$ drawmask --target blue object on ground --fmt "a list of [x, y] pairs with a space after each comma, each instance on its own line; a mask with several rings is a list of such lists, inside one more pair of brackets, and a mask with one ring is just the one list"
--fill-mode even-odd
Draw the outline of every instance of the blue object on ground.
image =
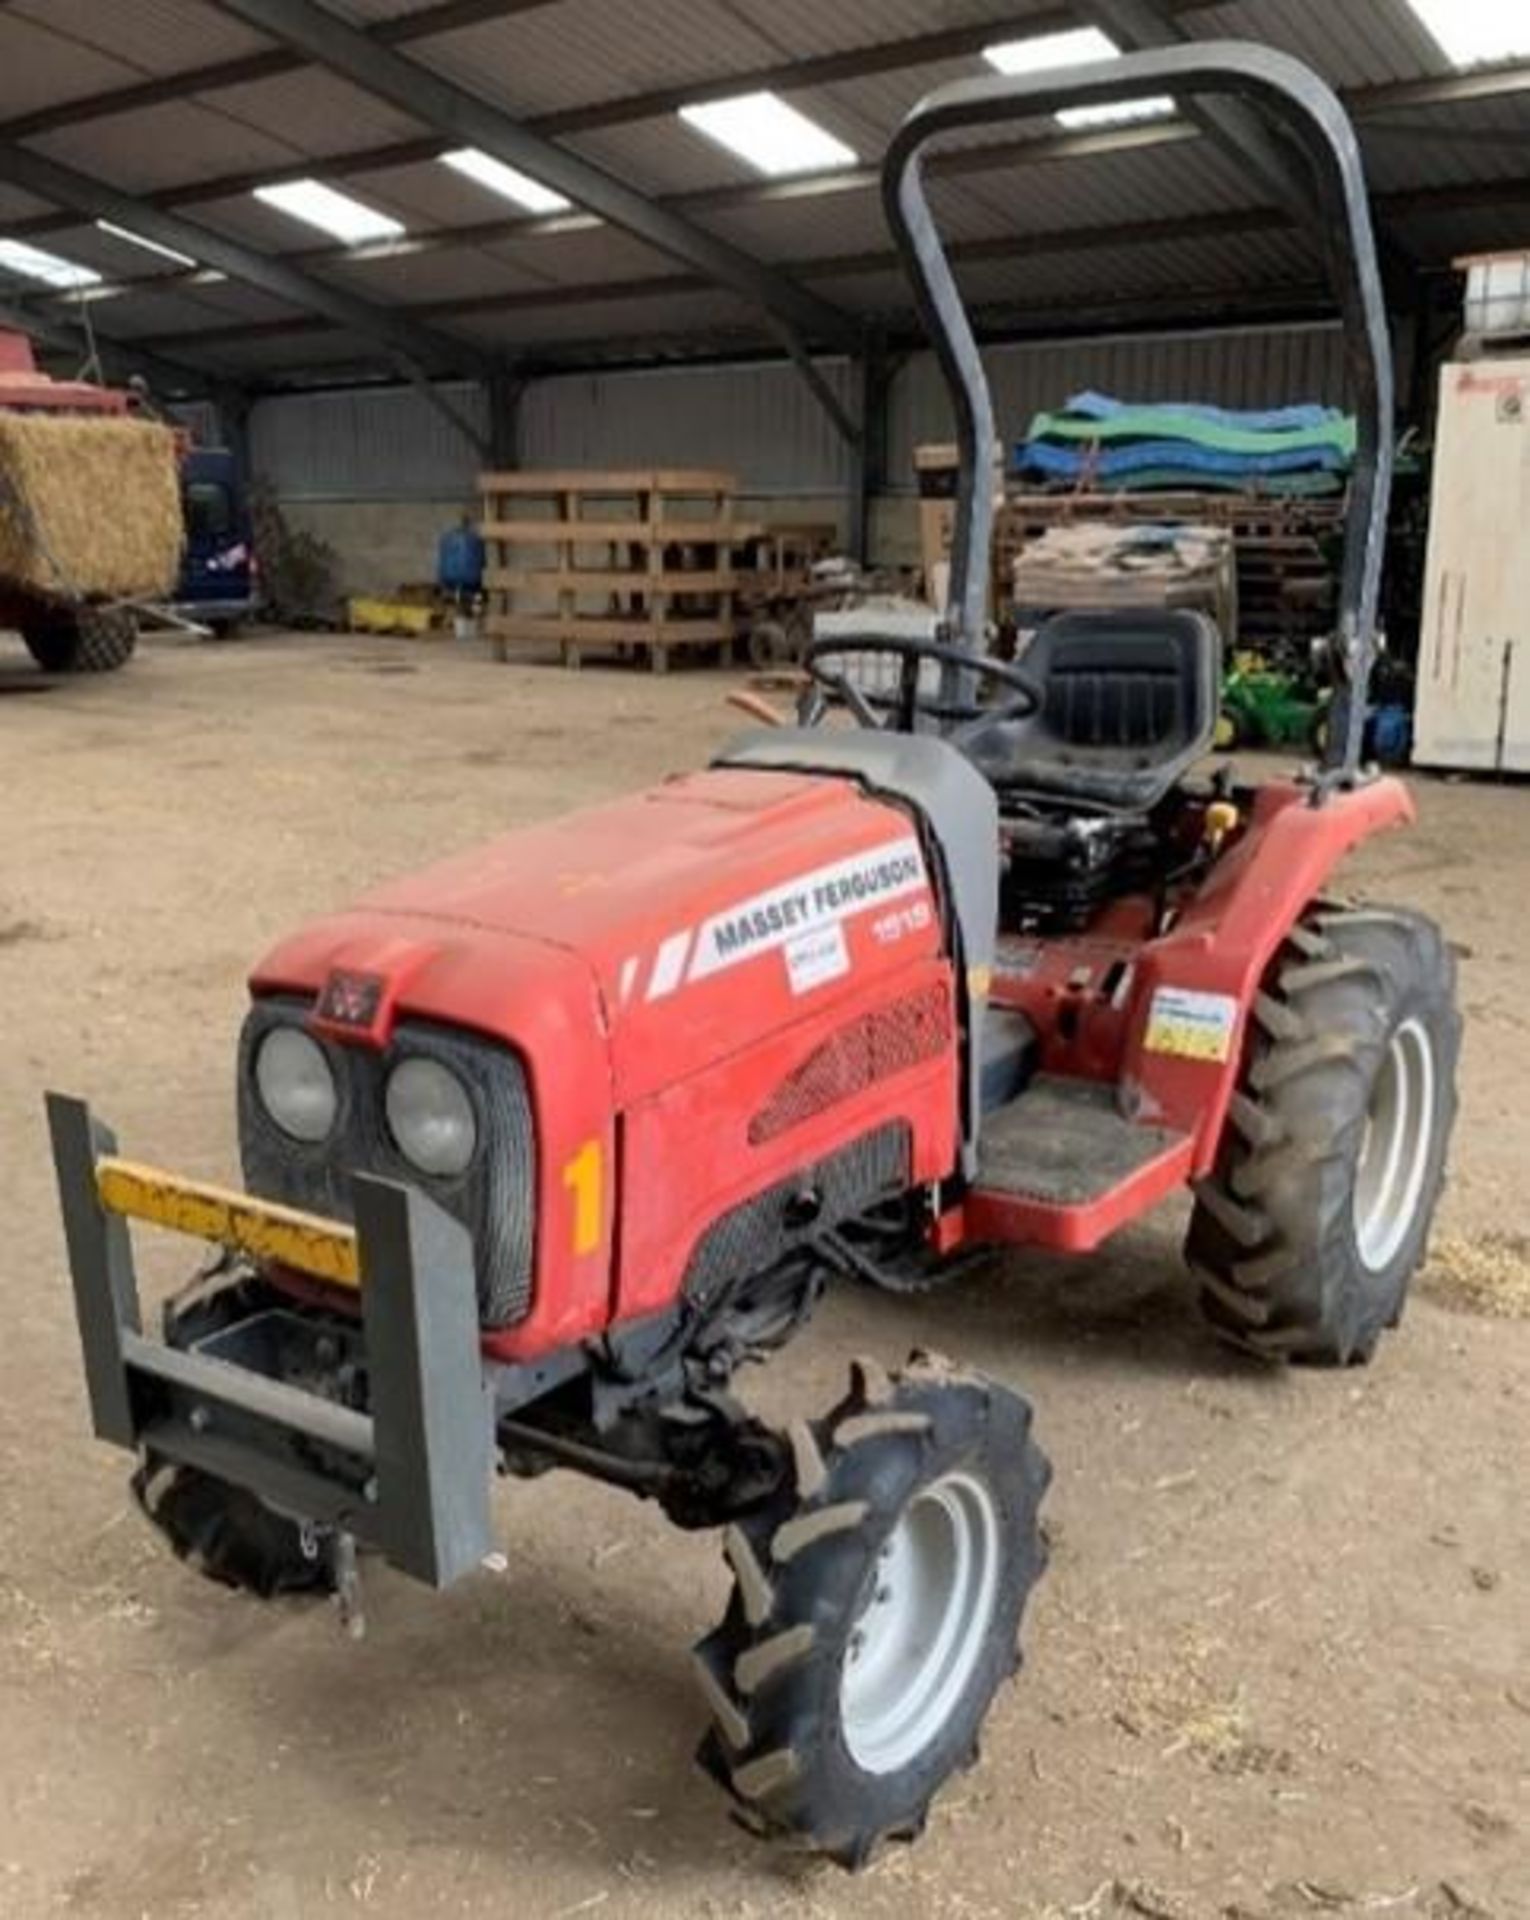
[[437, 552], [437, 584], [445, 590], [454, 593], [478, 593], [482, 588], [485, 565], [485, 549], [483, 541], [473, 527], [465, 521], [457, 526], [449, 529], [440, 536]]

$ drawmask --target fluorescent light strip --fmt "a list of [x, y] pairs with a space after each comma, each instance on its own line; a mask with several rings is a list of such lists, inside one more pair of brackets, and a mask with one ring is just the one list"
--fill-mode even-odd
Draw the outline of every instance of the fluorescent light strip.
[[[996, 44], [984, 50], [984, 59], [997, 70], [1011, 76], [1034, 74], [1070, 66], [1119, 59], [1121, 49], [1104, 33], [1093, 26]], [[1072, 130], [1151, 119], [1175, 113], [1177, 104], [1168, 96], [1154, 96], [1138, 100], [1062, 110], [1054, 116], [1060, 124]]]
[[998, 71], [1010, 75], [1021, 75], [1119, 57], [1120, 49], [1099, 28], [1085, 27], [996, 44], [984, 49], [983, 58]]
[[160, 256], [186, 268], [196, 268], [199, 263], [185, 253], [104, 219], [99, 219], [94, 223], [100, 231], [111, 237]]
[[1522, 0], [1408, 0], [1413, 12], [1448, 60], [1458, 68], [1476, 67], [1530, 54], [1530, 12]]
[[768, 177], [816, 173], [856, 165], [859, 156], [847, 145], [772, 92], [764, 91], [678, 109], [682, 120]]
[[324, 232], [348, 245], [400, 236], [406, 230], [401, 222], [313, 178], [254, 188], [254, 198]]
[[103, 276], [93, 269], [15, 239], [0, 239], [0, 267], [17, 275], [59, 290], [74, 290], [100, 284]]
[[567, 198], [513, 167], [478, 149], [468, 148], [445, 153], [440, 156], [442, 163], [501, 197], [514, 203], [534, 214], [550, 214], [568, 210], [572, 204]]

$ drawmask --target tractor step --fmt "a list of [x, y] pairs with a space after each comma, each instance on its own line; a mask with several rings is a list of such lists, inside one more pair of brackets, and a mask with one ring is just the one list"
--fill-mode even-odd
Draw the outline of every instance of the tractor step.
[[1133, 1122], [1119, 1112], [1114, 1084], [1039, 1074], [1017, 1098], [987, 1116], [983, 1127], [976, 1187], [967, 1204], [969, 1227], [976, 1235], [1005, 1241], [1026, 1240], [1069, 1250], [1087, 1250], [1185, 1181], [1190, 1170], [1194, 1138], [1176, 1130]]

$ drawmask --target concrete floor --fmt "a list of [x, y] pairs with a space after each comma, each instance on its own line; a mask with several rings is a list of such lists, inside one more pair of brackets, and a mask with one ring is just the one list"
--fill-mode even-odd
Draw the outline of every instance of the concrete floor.
[[687, 1762], [701, 1722], [685, 1658], [727, 1591], [715, 1540], [672, 1534], [651, 1511], [563, 1475], [503, 1492], [506, 1573], [481, 1573], [439, 1600], [384, 1572], [370, 1577], [370, 1636], [352, 1647], [322, 1609], [262, 1606], [205, 1585], [174, 1564], [125, 1504], [123, 1460], [88, 1440], [39, 1103], [45, 1085], [89, 1093], [132, 1151], [210, 1177], [235, 1170], [230, 1062], [246, 964], [278, 933], [372, 881], [499, 830], [695, 762], [732, 724], [721, 678], [497, 668], [433, 645], [292, 636], [150, 651], [123, 676], [41, 690], [28, 663], [0, 664], [0, 729], [10, 822], [0, 874], [0, 1145], [8, 1222], [0, 1274], [0, 1915], [297, 1920], [328, 1913], [564, 1917], [1097, 1916], [1264, 1920], [1316, 1913], [1530, 1917], [1530, 1322], [1465, 1310], [1459, 1285], [1484, 1271], [1530, 1293], [1530, 1029], [1524, 953], [1530, 882], [1530, 790], [1419, 782], [1420, 828], [1366, 850], [1356, 880], [1439, 913], [1463, 950], [1464, 1104], [1436, 1262], [1406, 1323], [1370, 1371], [1341, 1376], [1254, 1372], [1205, 1339], [1178, 1259], [1179, 1207], [1083, 1265], [1019, 1257], [997, 1277], [910, 1302], [838, 1298], [760, 1386], [768, 1405], [820, 1409], [838, 1392], [849, 1354], [936, 1344], [1026, 1388], [1055, 1466], [1053, 1568], [1027, 1628], [1028, 1670], [995, 1710], [981, 1767], [947, 1792], [920, 1847], [894, 1851], [859, 1880], [769, 1854], [737, 1832]]

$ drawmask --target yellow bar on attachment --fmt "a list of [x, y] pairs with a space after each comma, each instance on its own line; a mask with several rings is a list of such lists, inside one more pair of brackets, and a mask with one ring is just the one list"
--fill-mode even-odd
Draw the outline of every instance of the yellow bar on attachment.
[[186, 1180], [154, 1167], [105, 1156], [96, 1165], [97, 1192], [102, 1205], [112, 1213], [213, 1242], [245, 1253], [256, 1259], [276, 1262], [315, 1278], [351, 1288], [360, 1287], [356, 1234], [351, 1226], [213, 1185]]

